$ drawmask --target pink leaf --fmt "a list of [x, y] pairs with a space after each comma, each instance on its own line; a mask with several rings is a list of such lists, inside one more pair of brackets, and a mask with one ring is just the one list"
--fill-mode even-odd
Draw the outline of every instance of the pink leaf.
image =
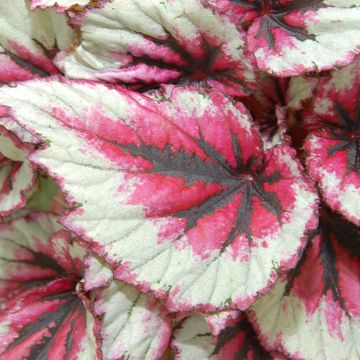
[[311, 0], [288, 0], [280, 1], [268, 0], [264, 1], [256, 0], [210, 0], [218, 11], [238, 20], [247, 31], [247, 37], [249, 50], [254, 53], [260, 69], [279, 76], [289, 76], [300, 75], [306, 72], [333, 69], [337, 66], [347, 65], [353, 61], [360, 52], [360, 25], [358, 20], [360, 15], [360, 7], [358, 2], [353, 0], [337, 1]]
[[154, 1], [114, 0], [85, 11], [76, 17], [81, 33], [81, 42], [74, 51], [65, 52], [57, 56], [56, 63], [68, 77], [114, 82], [118, 81], [139, 86], [163, 83], [187, 83], [192, 82], [213, 87], [232, 95], [244, 96], [256, 88], [255, 75], [250, 56], [245, 50], [244, 33], [240, 30], [226, 17], [213, 12], [199, 0], [158, 0]]
[[12, 115], [27, 129], [47, 140], [48, 148], [40, 150], [30, 159], [49, 172], [59, 183], [67, 197], [77, 208], [62, 220], [65, 224], [92, 246], [93, 250], [112, 266], [115, 277], [166, 300], [170, 310], [188, 310], [200, 308], [206, 311], [231, 307], [245, 309], [262, 293], [268, 289], [278, 276], [278, 271], [284, 271], [295, 266], [299, 253], [305, 244], [306, 233], [316, 225], [317, 198], [312, 186], [302, 174], [302, 169], [290, 147], [279, 145], [264, 152], [259, 132], [253, 125], [249, 114], [241, 103], [234, 104], [219, 91], [199, 92], [185, 88], [170, 88], [156, 100], [121, 89], [110, 88], [99, 84], [50, 80], [29, 82], [25, 85], [0, 89], [0, 103], [11, 107]]
[[1, 357], [9, 359], [30, 358], [45, 358], [50, 360], [65, 359], [95, 359], [95, 344], [91, 332], [93, 320], [86, 312], [85, 307], [75, 291], [77, 282], [80, 276], [79, 267], [84, 254], [81, 248], [71, 244], [67, 233], [59, 233], [50, 240], [50, 236], [62, 228], [56, 223], [57, 218], [53, 216], [44, 214], [33, 214], [24, 218], [20, 218], [0, 225], [0, 294], [2, 311], [0, 317], [0, 351]]
[[171, 318], [165, 308], [157, 301], [120, 281], [114, 280], [110, 268], [96, 257], [88, 256], [86, 260], [87, 265], [84, 282], [84, 287], [87, 291], [91, 290], [92, 311], [95, 317], [99, 318], [98, 332], [104, 360], [115, 360], [129, 356], [132, 359], [160, 359], [168, 346], [172, 328]]
[[52, 10], [42, 11], [30, 11], [29, 1], [15, 0], [10, 2], [6, 1], [0, 3], [0, 63], [7, 66], [0, 70], [0, 81], [6, 82], [24, 80], [34, 77], [42, 77], [59, 73], [58, 69], [53, 63], [52, 58], [58, 49], [65, 49], [69, 47], [72, 40], [72, 29], [67, 25], [65, 15], [56, 13]]
[[356, 359], [360, 352], [359, 336], [360, 326], [360, 309], [358, 299], [360, 295], [360, 257], [360, 236], [359, 229], [353, 224], [342, 219], [324, 207], [318, 229], [312, 234], [310, 242], [297, 269], [293, 270], [287, 278], [283, 277], [269, 293], [255, 303], [251, 310], [251, 318], [261, 337], [262, 342], [271, 350], [279, 350], [294, 359]]
[[308, 154], [307, 164], [310, 174], [319, 184], [326, 202], [335, 210], [340, 212], [347, 218], [360, 226], [360, 62], [358, 61], [320, 80], [313, 98], [313, 106], [304, 112], [304, 121], [312, 131], [305, 142], [305, 149]]
[[[26, 158], [30, 154], [33, 149], [32, 145], [24, 143], [13, 133], [9, 132], [5, 127], [0, 126], [0, 216], [8, 215], [17, 210], [26, 206], [27, 199], [26, 195], [33, 187], [36, 181], [36, 173], [34, 168]], [[8, 121], [5, 117], [4, 121]]]
[[8, 52], [0, 46], [0, 83], [10, 83], [8, 82], [27, 80], [34, 78], [36, 75], [34, 69], [30, 69], [27, 65], [27, 63], [20, 60], [20, 58]]
[[70, 9], [75, 6], [84, 6], [88, 4], [92, 0], [30, 0], [32, 10], [41, 9], [45, 9], [55, 7], [57, 12], [63, 12]]
[[[201, 314], [194, 314], [181, 323], [178, 328], [174, 333], [174, 338], [171, 345], [174, 349], [176, 353], [176, 359], [180, 360], [197, 359], [201, 360], [214, 359], [222, 360], [235, 359], [244, 359], [248, 360], [259, 359], [280, 359], [276, 355], [272, 356], [261, 346], [257, 339], [256, 335], [244, 316], [241, 314], [235, 318], [223, 329], [216, 335], [211, 333], [209, 325]], [[211, 321], [212, 316], [218, 317], [218, 314], [207, 316], [207, 322]]]

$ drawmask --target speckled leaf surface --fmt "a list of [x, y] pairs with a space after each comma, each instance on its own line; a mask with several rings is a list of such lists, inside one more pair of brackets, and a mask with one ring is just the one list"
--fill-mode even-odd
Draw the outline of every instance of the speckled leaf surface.
[[295, 77], [291, 77], [289, 81], [289, 85], [286, 94], [286, 104], [290, 109], [297, 110], [301, 110], [305, 102], [311, 99], [317, 86], [319, 82], [319, 78], [315, 77], [316, 76], [311, 77], [307, 76], [299, 76]]
[[214, 313], [207, 314], [209, 315], [204, 315], [208, 327], [212, 335], [217, 336], [227, 327], [232, 325], [238, 321], [239, 317], [243, 316], [241, 315], [241, 311], [235, 310], [226, 310]]

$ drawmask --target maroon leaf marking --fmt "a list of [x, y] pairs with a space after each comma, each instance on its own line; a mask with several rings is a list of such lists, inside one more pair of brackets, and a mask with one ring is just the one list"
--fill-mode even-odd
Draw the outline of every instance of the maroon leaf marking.
[[[0, 55], [3, 54], [9, 56], [11, 60], [15, 62], [19, 67], [31, 73], [35, 76], [42, 77], [46, 77], [50, 75], [50, 73], [43, 69], [30, 62], [11, 52], [6, 49], [2, 49], [4, 50], [0, 51]], [[16, 78], [16, 74], [14, 74], [15, 79]]]
[[[64, 358], [69, 358], [71, 352], [76, 345], [73, 341], [75, 321], [77, 325], [86, 327], [85, 318], [85, 309], [79, 297], [73, 291], [74, 282], [71, 282], [69, 292], [63, 292], [47, 295], [38, 300], [36, 304], [30, 302], [25, 305], [43, 307], [42, 303], [51, 302], [55, 304], [51, 307], [46, 307], [46, 311], [38, 318], [21, 328], [16, 339], [9, 345], [3, 355], [8, 356], [16, 355], [18, 351], [20, 355], [29, 345], [29, 339], [38, 333], [44, 333], [40, 340], [33, 343], [30, 347], [30, 351], [26, 358], [33, 359], [49, 359], [51, 354], [56, 348], [61, 346], [61, 340], [62, 336], [59, 332], [66, 330], [66, 337], [65, 344], [66, 350]], [[46, 286], [35, 286], [35, 292], [47, 292]], [[16, 316], [12, 308], [8, 308], [6, 311]], [[66, 290], [66, 284], [63, 289]]]
[[312, 251], [310, 248], [314, 246], [313, 243], [315, 237], [320, 236], [320, 263], [323, 270], [322, 275], [323, 283], [317, 290], [319, 294], [326, 295], [327, 291], [331, 291], [334, 300], [337, 301], [347, 316], [350, 316], [348, 312], [347, 307], [342, 295], [343, 289], [339, 285], [339, 270], [337, 267], [337, 255], [336, 244], [339, 244], [343, 250], [352, 256], [360, 256], [360, 229], [352, 223], [344, 219], [338, 214], [332, 211], [325, 206], [322, 209], [318, 228], [309, 235], [309, 243], [305, 252], [295, 269], [290, 272], [289, 276], [289, 280], [286, 286], [285, 295], [289, 294], [294, 285], [294, 281], [303, 275], [303, 267], [306, 266], [307, 258], [307, 254]]
[[240, 145], [237, 138], [232, 133], [232, 144], [237, 163], [235, 167], [229, 164], [217, 150], [204, 140], [192, 138], [209, 157], [215, 160], [214, 162], [205, 162], [195, 154], [189, 154], [182, 151], [175, 153], [171, 151], [171, 145], [167, 145], [163, 151], [152, 145], [142, 143], [140, 147], [131, 144], [125, 145], [117, 143], [115, 144], [135, 156], [140, 156], [152, 162], [153, 167], [150, 173], [182, 177], [190, 186], [199, 181], [203, 181], [210, 185], [214, 181], [224, 190], [220, 193], [189, 209], [173, 213], [173, 216], [185, 219], [186, 223], [185, 232], [195, 227], [201, 218], [214, 212], [232, 201], [238, 194], [242, 194], [242, 202], [238, 209], [236, 219], [228, 235], [221, 248], [222, 253], [240, 234], [245, 233], [249, 241], [251, 241], [251, 218], [253, 214], [254, 202], [258, 198], [263, 206], [280, 220], [283, 210], [277, 194], [264, 190], [265, 184], [272, 184], [280, 180], [281, 176], [277, 171], [267, 177], [264, 173], [265, 168], [260, 159], [251, 157], [245, 164], [242, 157]]
[[[246, 269], [259, 261], [260, 256], [273, 258], [282, 269], [294, 266], [305, 239], [304, 233], [316, 225], [316, 196], [308, 180], [302, 176], [300, 166], [291, 147], [280, 145], [263, 151], [260, 134], [252, 124], [249, 114], [241, 103], [234, 104], [219, 91], [202, 92], [176, 87], [166, 88], [165, 98], [145, 97], [119, 89], [118, 93], [105, 87], [90, 83], [96, 97], [99, 90], [121, 100], [125, 112], [114, 117], [100, 101], [95, 108], [87, 108], [85, 117], [79, 116], [83, 109], [71, 110], [72, 104], [88, 85], [80, 82], [70, 82], [74, 90], [79, 89], [79, 95], [74, 91], [74, 98], [63, 100], [55, 93], [70, 88], [66, 83], [56, 85], [57, 90], [50, 89], [51, 117], [47, 118], [51, 130], [45, 136], [52, 141], [47, 151], [52, 151], [62, 144], [56, 129], [66, 132], [80, 148], [89, 149], [84, 155], [89, 166], [84, 167], [75, 160], [75, 154], [69, 153], [69, 162], [73, 168], [90, 173], [101, 171], [106, 175], [110, 163], [113, 176], [110, 188], [99, 189], [106, 198], [115, 199], [113, 208], [104, 209], [104, 216], [111, 218], [115, 211], [119, 213], [119, 225], [114, 225], [120, 236], [109, 241], [107, 230], [95, 234], [87, 219], [80, 227], [77, 219], [88, 217], [88, 209], [97, 201], [91, 192], [79, 193], [70, 184], [66, 183], [67, 192], [81, 204], [81, 211], [70, 214], [64, 221], [69, 228], [94, 246], [95, 252], [114, 268], [115, 278], [140, 287], [144, 291], [154, 291], [156, 297], [167, 298], [169, 309], [189, 309], [195, 306], [216, 309], [238, 306], [245, 309], [261, 291], [265, 290], [277, 276], [269, 260], [259, 279], [259, 289], [251, 289], [251, 295], [233, 292], [225, 295], [221, 290], [216, 300], [209, 302], [212, 295], [197, 294], [196, 305], [189, 302], [190, 294], [196, 292], [196, 284], [202, 276], [207, 277], [215, 266], [222, 263], [227, 267], [240, 260], [239, 275], [233, 282], [246, 283], [251, 280]], [[174, 254], [168, 261], [189, 268], [184, 255], [184, 248], [191, 256], [191, 267], [197, 270], [191, 278], [179, 272], [175, 278], [170, 271], [160, 270], [156, 279], [149, 280], [146, 275], [139, 275], [141, 268], [153, 261], [161, 269], [172, 268], [163, 264], [162, 254], [167, 251]], [[53, 176], [62, 178], [61, 170], [39, 160], [40, 151], [31, 159], [40, 166], [49, 169]], [[133, 228], [129, 228], [122, 212], [125, 207], [133, 208], [137, 220]], [[218, 290], [227, 280], [227, 271], [222, 271], [218, 280], [214, 281], [213, 288]], [[145, 258], [136, 249], [151, 247], [151, 253]], [[41, 135], [43, 126], [35, 120], [31, 127]], [[143, 237], [139, 230], [145, 223], [149, 228], [149, 236]], [[121, 254], [123, 245], [130, 246], [126, 254]], [[128, 236], [135, 237], [131, 244], [124, 242]], [[42, 82], [33, 82], [31, 86], [43, 86]], [[95, 164], [91, 159], [91, 151], [95, 156]]]
[[260, 344], [252, 327], [244, 317], [240, 322], [224, 329], [218, 336], [216, 340], [216, 346], [212, 354], [213, 355], [220, 355], [223, 351], [229, 359], [244, 360], [248, 359], [259, 360], [270, 360], [274, 359], [272, 355], [267, 352]]
[[[70, 273], [56, 260], [56, 256], [62, 257], [57, 252], [53, 258], [50, 254], [55, 253], [55, 238], [50, 240], [48, 245], [33, 239], [24, 240], [16, 235], [11, 239], [10, 226], [26, 231], [26, 227], [5, 223], [1, 225], [8, 234], [1, 237], [0, 260], [0, 290], [1, 307], [0, 322], [4, 326], [3, 331], [0, 335], [0, 356], [12, 360], [21, 358], [32, 359], [45, 359], [54, 360], [62, 358], [67, 359], [76, 359], [81, 348], [84, 339], [87, 335], [87, 321], [85, 308], [80, 298], [75, 291], [80, 274]], [[68, 268], [75, 269], [77, 258], [62, 258], [65, 264], [69, 261]], [[30, 223], [38, 217], [22, 219], [15, 220], [15, 222]], [[25, 237], [32, 235], [25, 233]], [[10, 253], [5, 252], [8, 247]], [[39, 228], [40, 232], [45, 230]]]
[[179, 64], [167, 62], [151, 58], [147, 55], [143, 56], [137, 56], [132, 54], [133, 60], [130, 64], [124, 67], [124, 69], [140, 64], [146, 64], [150, 67], [156, 67], [160, 69], [175, 70], [180, 74], [177, 78], [167, 83], [178, 83], [184, 85], [194, 84], [199, 83], [203, 85], [207, 85], [208, 80], [222, 81], [222, 78], [241, 86], [243, 91], [248, 94], [252, 93], [253, 88], [248, 86], [246, 82], [241, 80], [236, 74], [236, 69], [234, 64], [226, 64], [225, 60], [222, 61], [222, 65], [216, 64], [216, 60], [221, 56], [222, 51], [220, 46], [211, 45], [209, 41], [204, 37], [202, 37], [200, 46], [203, 53], [202, 58], [196, 58], [180, 44], [176, 38], [166, 30], [167, 39], [160, 39], [152, 37], [147, 34], [144, 38], [151, 41], [157, 45], [166, 47], [180, 56]]
[[273, 35], [273, 30], [279, 28], [285, 31], [289, 36], [294, 37], [300, 41], [304, 41], [308, 39], [315, 40], [315, 36], [302, 27], [290, 25], [287, 24], [286, 17], [288, 15], [295, 11], [305, 12], [311, 10], [317, 10], [320, 8], [325, 6], [322, 0], [306, 0], [300, 1], [294, 0], [282, 5], [279, 0], [260, 0], [250, 1], [232, 0], [231, 2], [238, 6], [248, 8], [256, 12], [257, 16], [261, 18], [258, 31], [254, 38], [258, 39], [264, 37], [266, 38], [270, 48], [275, 48], [275, 43]]
[[[308, 245], [296, 269], [291, 271], [287, 277], [283, 276], [271, 291], [257, 302], [249, 313], [250, 319], [267, 349], [280, 351], [291, 358], [298, 358], [311, 359], [319, 357], [332, 359], [341, 358], [356, 358], [359, 353], [358, 339], [360, 309], [357, 299], [359, 292], [360, 264], [358, 255], [360, 251], [360, 235], [359, 228], [324, 206], [321, 210], [320, 222], [318, 228], [311, 234]], [[304, 337], [294, 337], [293, 333], [301, 327]]]
[[[338, 140], [338, 144], [331, 146], [328, 150], [328, 155], [333, 156], [336, 152], [346, 150], [347, 152], [347, 169], [357, 172], [360, 176], [360, 92], [359, 92], [354, 120], [352, 119], [347, 109], [337, 102], [335, 108], [339, 122], [337, 123], [325, 122], [320, 124], [329, 130], [329, 134], [324, 135], [332, 139]], [[318, 136], [323, 137], [321, 132], [319, 132]]]
[[22, 162], [13, 161], [9, 161], [10, 162], [7, 164], [11, 164], [11, 168], [0, 189], [0, 198], [1, 200], [1, 195], [5, 194], [9, 194], [13, 189], [13, 183], [22, 164]]
[[226, 319], [226, 323], [222, 323], [221, 327], [215, 330], [212, 326], [213, 317], [227, 315], [219, 313], [207, 315], [205, 319], [201, 314], [194, 314], [178, 324], [175, 330], [172, 345], [179, 360], [187, 360], [198, 351], [198, 355], [203, 359], [215, 359], [258, 360], [284, 359], [282, 357], [278, 357], [266, 351], [259, 342], [257, 337], [253, 329], [243, 314], [239, 313], [233, 318]]
[[360, 163], [359, 159], [360, 153], [360, 104], [359, 81], [359, 62], [354, 62], [348, 66], [333, 72], [321, 79], [315, 90], [311, 106], [306, 106], [301, 112], [304, 124], [309, 133], [303, 145], [307, 155], [307, 164], [310, 176], [318, 182], [325, 200], [333, 210], [338, 211], [348, 219], [358, 225], [360, 224], [359, 214], [360, 194]]

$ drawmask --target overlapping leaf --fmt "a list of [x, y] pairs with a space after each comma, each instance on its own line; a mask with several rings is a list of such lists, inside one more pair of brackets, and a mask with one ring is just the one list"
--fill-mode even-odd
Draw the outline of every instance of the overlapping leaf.
[[62, 215], [66, 210], [68, 210], [67, 206], [66, 201], [60, 189], [54, 180], [43, 174], [39, 174], [36, 186], [32, 194], [29, 198], [27, 204], [27, 208], [37, 211], [43, 211], [50, 212], [54, 214]]
[[255, 303], [252, 309], [252, 319], [261, 335], [262, 341], [271, 349], [276, 349], [295, 359], [335, 359], [356, 359], [360, 357], [360, 309], [358, 299], [360, 292], [360, 235], [359, 230], [355, 225], [324, 209], [318, 229], [313, 235], [310, 243], [297, 269], [291, 273], [289, 277], [281, 279], [269, 293]]
[[65, 359], [96, 359], [92, 316], [86, 310], [80, 298], [75, 292], [76, 285], [82, 270], [83, 250], [78, 246], [69, 242], [68, 233], [60, 232], [50, 239], [53, 234], [62, 228], [56, 223], [57, 217], [44, 214], [32, 214], [24, 218], [20, 218], [8, 223], [0, 224], [0, 306], [1, 310], [0, 321], [0, 357], [9, 359], [31, 358], [45, 358], [50, 360]]
[[238, 321], [242, 316], [240, 311], [236, 310], [226, 310], [218, 312], [209, 314], [210, 315], [205, 315], [204, 314], [207, 325], [212, 335], [217, 336], [224, 330], [228, 327], [233, 325], [238, 322]]
[[[15, 147], [22, 147], [28, 149], [33, 145], [38, 146], [41, 144], [39, 140], [24, 128], [25, 127], [20, 126], [18, 122], [6, 113], [8, 111], [0, 111], [1, 126], [8, 131], [9, 139], [11, 143], [14, 143]], [[12, 136], [11, 133], [14, 135], [16, 136]]]
[[19, 138], [13, 133], [11, 133], [4, 127], [0, 125], [0, 216], [8, 215], [15, 210], [24, 207], [26, 204], [26, 193], [32, 189], [36, 180], [36, 176], [34, 168], [26, 158], [31, 152], [33, 150], [31, 145], [21, 142]]
[[160, 359], [168, 345], [171, 333], [171, 319], [164, 306], [147, 295], [141, 293], [133, 287], [127, 285], [120, 281], [113, 280], [111, 270], [99, 260], [93, 257], [88, 257], [87, 261], [88, 267], [85, 277], [85, 289], [91, 290], [91, 297], [93, 304], [93, 312], [96, 317], [101, 319], [99, 323], [100, 340], [104, 360], [131, 359], [137, 360], [148, 359]]
[[288, 81], [287, 79], [278, 79], [265, 73], [261, 72], [258, 77], [258, 89], [251, 95], [242, 99], [245, 105], [252, 115], [255, 123], [258, 127], [261, 133], [265, 148], [270, 147], [277, 143], [281, 143], [281, 134], [280, 123], [278, 113], [281, 108], [286, 104], [285, 95], [287, 93]]
[[182, 360], [195, 359], [199, 360], [212, 359], [242, 359], [246, 360], [259, 359], [263, 360], [279, 358], [266, 352], [259, 343], [253, 330], [243, 315], [239, 315], [231, 320], [226, 327], [217, 334], [212, 334], [209, 324], [212, 316], [218, 317], [216, 315], [208, 316], [207, 320], [200, 314], [196, 313], [185, 320], [174, 333], [174, 338], [172, 346], [177, 354], [177, 359]]
[[114, 0], [77, 16], [81, 32], [81, 41], [76, 50], [57, 56], [57, 65], [70, 77], [102, 80], [113, 82], [119, 81], [132, 84], [155, 84], [171, 82], [200, 82], [219, 89], [231, 95], [243, 95], [249, 93], [255, 87], [255, 75], [249, 58], [244, 49], [244, 34], [226, 17], [212, 11], [199, 0], [153, 0], [149, 1], [133, 0]]
[[325, 200], [333, 209], [340, 212], [355, 224], [360, 225], [360, 62], [358, 61], [338, 71], [333, 72], [331, 76], [321, 79], [314, 95], [312, 108], [304, 112], [304, 119], [311, 132], [305, 144], [305, 149], [309, 155], [307, 163], [310, 175], [319, 182]]
[[50, 9], [45, 11], [30, 11], [30, 6], [28, 0], [16, 0], [12, 1], [2, 1], [0, 5], [0, 61], [7, 67], [0, 70], [0, 81], [12, 81], [25, 80], [30, 78], [30, 76], [41, 77], [59, 72], [53, 63], [51, 57], [54, 56], [57, 49], [67, 49], [71, 42], [72, 31], [66, 23], [65, 15], [59, 14]]
[[287, 0], [283, 1], [273, 0], [211, 0], [219, 12], [228, 14], [235, 17], [247, 31], [247, 40], [250, 51], [254, 52], [258, 66], [263, 70], [279, 76], [288, 76], [299, 75], [305, 72], [333, 69], [337, 66], [344, 66], [353, 61], [360, 51], [360, 3], [356, 0]]
[[34, 72], [33, 72], [25, 66], [23, 66], [23, 62], [21, 62], [20, 58], [9, 52], [0, 45], [0, 84], [4, 83], [8, 83], [14, 81], [28, 80], [34, 78], [35, 76]]
[[320, 80], [318, 77], [312, 76], [314, 77], [306, 76], [296, 76], [298, 77], [293, 77], [289, 80], [289, 84], [286, 95], [286, 105], [291, 109], [297, 110], [301, 110], [304, 104], [304, 102], [308, 101], [312, 97], [315, 90]]
[[[116, 359], [129, 357], [133, 359], [159, 359], [166, 348], [170, 335], [170, 319], [162, 306], [145, 295], [141, 295], [137, 290], [111, 278], [111, 272], [105, 277], [109, 282], [98, 282], [94, 287], [93, 278], [101, 279], [107, 270], [102, 264], [89, 256], [87, 260], [93, 264], [86, 275], [92, 280], [84, 282], [81, 280], [84, 270], [84, 250], [70, 239], [70, 235], [57, 224], [55, 216], [38, 213], [0, 225], [0, 308], [3, 312], [0, 316], [0, 355], [12, 359], [24, 358], [69, 359], [95, 359], [103, 350], [103, 359]], [[101, 346], [101, 350], [96, 351], [95, 334]]]
[[299, 251], [304, 245], [306, 231], [316, 225], [315, 211], [316, 197], [310, 184], [305, 178], [292, 150], [286, 146], [276, 146], [263, 153], [260, 136], [241, 103], [235, 105], [219, 92], [195, 92], [189, 89], [171, 88], [160, 96], [158, 101], [121, 89], [110, 88], [98, 84], [50, 80], [45, 82], [33, 81], [15, 88], [0, 88], [0, 103], [9, 106], [14, 117], [29, 130], [40, 135], [49, 146], [44, 150], [40, 150], [30, 159], [55, 177], [77, 209], [62, 221], [91, 245], [92, 249], [112, 265], [117, 278], [140, 287], [143, 291], [152, 290], [156, 296], [166, 298], [168, 306], [173, 310], [185, 310], [200, 307], [207, 310], [232, 306], [244, 309], [250, 305], [258, 294], [266, 290], [276, 278], [279, 272], [293, 267], [296, 263]]
[[38, 9], [45, 9], [53, 7], [55, 7], [57, 11], [64, 11], [72, 8], [78, 6], [84, 6], [93, 1], [89, 0], [30, 0], [32, 10]]
[[157, 303], [157, 301], [144, 294], [140, 294], [135, 288], [130, 287], [119, 281], [114, 280], [108, 288], [97, 291], [94, 314], [102, 317], [100, 336], [102, 341], [103, 360], [114, 360], [129, 357], [132, 359], [160, 359], [164, 352], [168, 344], [171, 333], [171, 322], [163, 307]]

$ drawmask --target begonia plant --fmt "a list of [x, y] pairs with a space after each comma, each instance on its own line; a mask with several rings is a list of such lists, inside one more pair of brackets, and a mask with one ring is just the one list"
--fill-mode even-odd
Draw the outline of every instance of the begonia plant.
[[360, 360], [360, 0], [17, 0], [0, 2], [0, 359], [99, 360], [226, 360], [255, 359]]

